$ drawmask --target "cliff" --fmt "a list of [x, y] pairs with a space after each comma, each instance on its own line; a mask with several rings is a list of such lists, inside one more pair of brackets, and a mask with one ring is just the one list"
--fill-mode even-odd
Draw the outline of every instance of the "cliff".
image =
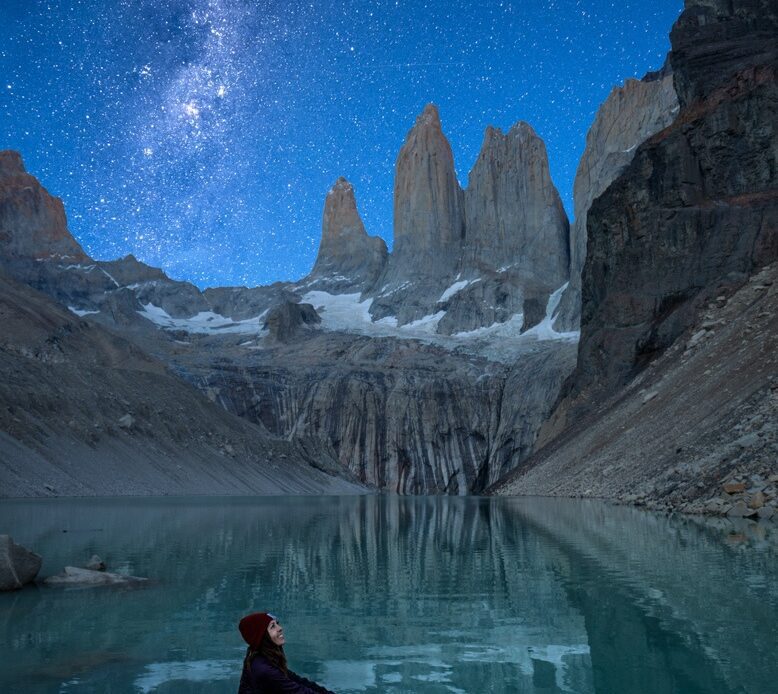
[[579, 163], [574, 182], [574, 220], [570, 235], [570, 284], [562, 297], [556, 327], [561, 330], [576, 330], [580, 325], [581, 280], [586, 252], [588, 212], [594, 200], [602, 194], [632, 160], [640, 144], [670, 124], [677, 114], [679, 106], [673, 85], [673, 77], [668, 65], [658, 73], [650, 73], [640, 80], [630, 79], [621, 86], [615, 87], [598, 110], [593, 123], [587, 134], [585, 150]]
[[89, 258], [67, 229], [65, 210], [61, 200], [50, 195], [37, 179], [26, 172], [21, 157], [16, 151], [0, 151], [0, 255], [8, 260], [37, 260], [45, 258], [56, 258], [72, 263], [86, 262]]
[[673, 28], [671, 61], [680, 110], [673, 123], [644, 142], [622, 174], [593, 202], [588, 214], [588, 249], [583, 275], [581, 335], [577, 366], [566, 387], [566, 394], [540, 435], [546, 446], [498, 489], [503, 493], [584, 493], [707, 512], [757, 513], [757, 506], [748, 507], [718, 496], [726, 480], [744, 481], [742, 490], [750, 495], [775, 493], [765, 461], [774, 459], [778, 448], [773, 425], [777, 410], [774, 393], [776, 323], [775, 284], [778, 255], [778, 42], [778, 16], [773, 2], [702, 2], [690, 2]]

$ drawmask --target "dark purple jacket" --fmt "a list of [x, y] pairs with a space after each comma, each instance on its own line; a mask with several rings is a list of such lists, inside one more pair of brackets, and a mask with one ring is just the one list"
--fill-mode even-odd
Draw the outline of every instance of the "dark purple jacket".
[[264, 657], [258, 655], [253, 658], [249, 669], [243, 667], [239, 688], [239, 694], [334, 694], [328, 690], [311, 681], [301, 677], [289, 670], [287, 675], [267, 661]]

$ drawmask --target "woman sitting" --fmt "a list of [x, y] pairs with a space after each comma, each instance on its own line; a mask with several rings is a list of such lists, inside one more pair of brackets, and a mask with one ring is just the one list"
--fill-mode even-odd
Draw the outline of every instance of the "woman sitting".
[[330, 690], [299, 676], [288, 669], [283, 647], [285, 640], [283, 630], [277, 618], [269, 613], [252, 613], [239, 621], [239, 631], [248, 645], [239, 687], [239, 694], [333, 694]]

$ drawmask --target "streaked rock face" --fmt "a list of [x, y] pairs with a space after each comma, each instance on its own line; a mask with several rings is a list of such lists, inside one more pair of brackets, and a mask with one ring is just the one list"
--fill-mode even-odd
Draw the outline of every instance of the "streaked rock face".
[[387, 246], [381, 237], [369, 237], [357, 210], [353, 186], [341, 176], [327, 194], [323, 215], [321, 241], [316, 261], [308, 280], [316, 281], [317, 287], [324, 285], [333, 290], [345, 289], [350, 287], [366, 289], [373, 285], [383, 270], [387, 257]]
[[64, 208], [61, 200], [50, 195], [35, 178], [27, 173], [18, 151], [0, 151], [0, 248], [4, 257], [28, 259], [60, 258], [75, 263], [90, 260], [68, 230]]
[[505, 267], [513, 267], [519, 275], [544, 284], [552, 291], [567, 281], [569, 224], [558, 193], [550, 177], [545, 145], [528, 123], [518, 122], [505, 135], [498, 128], [488, 127], [479, 156], [469, 175], [465, 198], [466, 239], [462, 263], [462, 271], [495, 270]]
[[678, 112], [678, 103], [673, 86], [673, 77], [668, 69], [657, 73], [651, 73], [641, 80], [629, 79], [621, 87], [615, 87], [599, 109], [587, 136], [585, 149], [578, 167], [574, 184], [574, 222], [570, 233], [571, 253], [570, 271], [571, 283], [562, 301], [557, 327], [563, 330], [575, 330], [580, 320], [581, 275], [586, 254], [587, 236], [587, 215], [593, 201], [602, 194], [632, 160], [641, 143], [670, 124]]
[[390, 280], [401, 280], [413, 277], [436, 277], [450, 274], [459, 255], [464, 238], [463, 194], [456, 177], [451, 147], [443, 133], [437, 107], [428, 103], [408, 134], [397, 158], [394, 189], [394, 246], [388, 274]]

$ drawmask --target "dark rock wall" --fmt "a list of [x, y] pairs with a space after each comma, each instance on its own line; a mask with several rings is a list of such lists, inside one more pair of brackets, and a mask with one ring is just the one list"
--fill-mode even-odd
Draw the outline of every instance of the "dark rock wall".
[[757, 269], [778, 258], [778, 47], [775, 2], [694, 3], [689, 3], [672, 31], [672, 63], [681, 110], [673, 124], [644, 143], [625, 172], [593, 203], [588, 216], [588, 253], [583, 275], [582, 322], [579, 361], [572, 383], [572, 396], [596, 401], [623, 385], [690, 326], [701, 304], [723, 285], [738, 285]]

